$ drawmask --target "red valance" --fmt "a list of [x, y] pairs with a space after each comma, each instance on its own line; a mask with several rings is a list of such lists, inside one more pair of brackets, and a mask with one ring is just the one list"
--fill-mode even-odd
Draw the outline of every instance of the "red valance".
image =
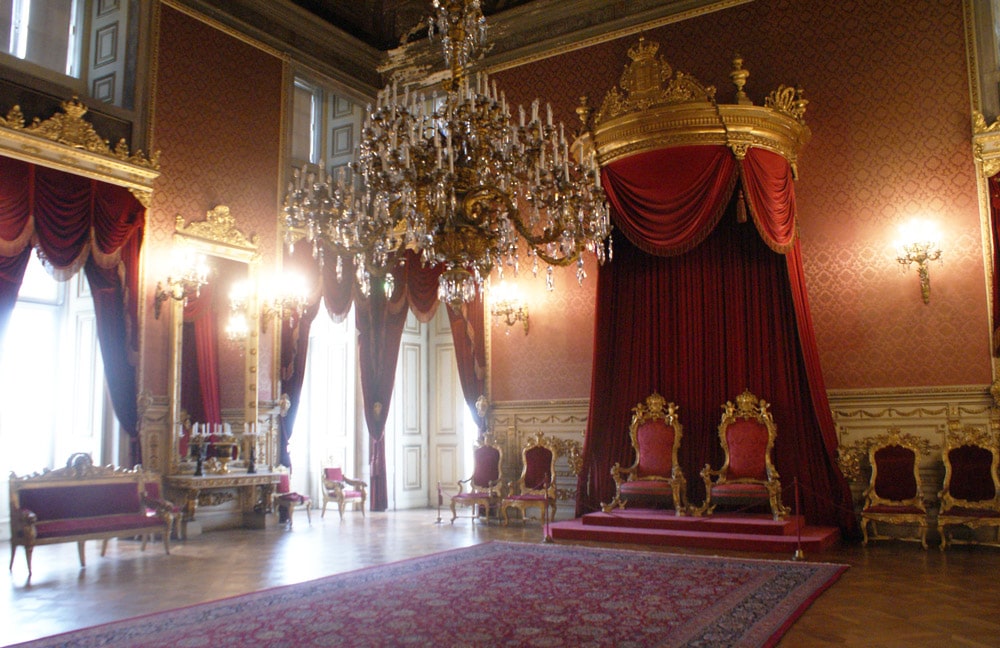
[[[67, 280], [85, 265], [94, 298], [98, 333], [107, 382], [116, 414], [122, 429], [135, 439], [137, 435], [136, 380], [138, 313], [138, 263], [146, 210], [126, 188], [7, 157], [0, 157], [0, 338], [14, 308], [32, 246], [36, 247], [57, 280]], [[133, 443], [132, 460], [137, 463], [140, 458], [137, 444]]]
[[[763, 149], [749, 149], [743, 160], [738, 161], [729, 148], [724, 146], [685, 146], [652, 151], [617, 160], [603, 169], [602, 176], [615, 224], [633, 244], [648, 254], [668, 256], [685, 253], [700, 244], [717, 225], [737, 183], [741, 181], [753, 220], [763, 240], [776, 252], [786, 253], [796, 237], [794, 189], [790, 164], [779, 154]], [[668, 220], [662, 214], [671, 214]]]

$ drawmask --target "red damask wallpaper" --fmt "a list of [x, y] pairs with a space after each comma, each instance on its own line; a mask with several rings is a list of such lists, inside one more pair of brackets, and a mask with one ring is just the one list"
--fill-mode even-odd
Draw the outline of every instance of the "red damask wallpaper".
[[[750, 74], [746, 90], [757, 105], [780, 84], [802, 86], [809, 103], [806, 117], [813, 135], [800, 160], [797, 193], [806, 276], [827, 388], [885, 388], [990, 383], [989, 336], [982, 245], [971, 141], [971, 117], [962, 0], [828, 2], [824, 0], [758, 0], [644, 33], [672, 66], [718, 88], [719, 101], [731, 102], [734, 93], [728, 75], [733, 54], [739, 51]], [[495, 400], [589, 397], [593, 318], [594, 272], [582, 292], [567, 293], [556, 308], [565, 325], [536, 329], [534, 309], [530, 335], [494, 333], [492, 375]], [[617, 83], [637, 34], [496, 74], [496, 80], [514, 106], [542, 97], [566, 125], [577, 123], [574, 109], [583, 94], [596, 109], [609, 89]], [[931, 303], [922, 303], [916, 271], [903, 269], [894, 257], [897, 229], [915, 216], [936, 222], [942, 234], [943, 261], [931, 265]]]
[[[277, 255], [277, 222], [282, 83], [282, 62], [276, 57], [178, 11], [161, 5], [160, 28], [158, 36], [151, 150], [160, 150], [161, 174], [155, 186], [145, 242], [147, 314], [144, 324], [144, 353], [143, 388], [154, 395], [167, 393], [168, 318], [153, 319], [152, 302], [160, 259], [152, 258], [170, 247], [175, 217], [180, 214], [187, 223], [204, 220], [208, 211], [218, 205], [228, 205], [240, 231], [259, 236], [263, 268], [273, 268]], [[270, 381], [272, 356], [267, 344], [261, 344], [259, 397], [264, 400], [272, 398]], [[222, 404], [242, 402], [243, 379], [222, 381]], [[242, 376], [242, 358], [235, 358], [238, 368], [220, 367], [221, 376]]]

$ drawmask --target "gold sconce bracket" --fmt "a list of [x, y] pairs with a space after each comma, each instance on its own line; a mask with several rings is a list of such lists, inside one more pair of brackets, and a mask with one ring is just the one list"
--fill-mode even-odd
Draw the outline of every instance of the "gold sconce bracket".
[[916, 264], [920, 285], [922, 299], [924, 304], [929, 304], [930, 293], [929, 262], [940, 261], [942, 253], [935, 233], [930, 225], [922, 223], [914, 223], [906, 227], [904, 231], [918, 233], [914, 238], [908, 242], [897, 244], [898, 251], [897, 262], [903, 266], [904, 270], [912, 264]]

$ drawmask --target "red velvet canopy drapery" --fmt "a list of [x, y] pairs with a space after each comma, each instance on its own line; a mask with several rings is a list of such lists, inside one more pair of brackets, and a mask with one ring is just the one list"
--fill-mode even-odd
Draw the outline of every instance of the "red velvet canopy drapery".
[[[336, 275], [335, 264], [327, 263], [320, 267], [313, 258], [309, 245], [299, 245], [286, 259], [286, 266], [316, 279], [321, 289], [315, 291], [313, 299], [299, 320], [283, 322], [281, 357], [282, 391], [289, 396], [290, 405], [281, 425], [280, 463], [290, 465], [288, 446], [301, 398], [311, 322], [319, 311], [320, 295], [324, 300], [328, 314], [336, 321], [344, 321], [353, 303], [359, 340], [359, 359], [365, 415], [370, 441], [369, 450], [371, 493], [370, 510], [381, 511], [388, 509], [388, 492], [385, 455], [385, 426], [391, 400], [400, 343], [407, 312], [412, 310], [419, 321], [429, 322], [438, 308], [437, 292], [442, 266], [424, 266], [415, 253], [406, 250], [402, 263], [393, 270], [394, 290], [386, 297], [383, 282], [373, 281], [370, 296], [366, 298], [355, 292], [354, 265], [345, 258], [340, 280]], [[483, 304], [481, 295], [460, 311], [448, 307], [460, 377], [465, 397], [482, 429], [483, 423], [475, 412], [474, 402], [485, 393], [485, 353]]]
[[[685, 431], [679, 457], [694, 501], [703, 496], [704, 488], [698, 475], [704, 464], [721, 465], [722, 453], [717, 434], [721, 405], [747, 388], [770, 403], [779, 430], [774, 454], [787, 502], [794, 506], [793, 482], [800, 485], [801, 511], [811, 523], [838, 525], [848, 531], [855, 526], [849, 488], [835, 461], [837, 440], [823, 382], [807, 302], [795, 222], [796, 212], [791, 167], [783, 157], [767, 150], [750, 148], [741, 161], [725, 145], [665, 148], [620, 159], [603, 168], [603, 179], [617, 231], [613, 261], [599, 268], [592, 391], [578, 490], [577, 515], [592, 511], [615, 495], [610, 466], [631, 461], [628, 427], [631, 408], [655, 390], [677, 404]], [[744, 222], [747, 210], [754, 226]]]
[[84, 267], [94, 298], [97, 330], [107, 382], [115, 412], [122, 429], [131, 439], [131, 459], [134, 464], [141, 462], [137, 435], [136, 379], [138, 300], [138, 263], [145, 219], [145, 209], [126, 188], [7, 157], [0, 156], [0, 340], [10, 318], [33, 246], [52, 269], [57, 279], [65, 280]]

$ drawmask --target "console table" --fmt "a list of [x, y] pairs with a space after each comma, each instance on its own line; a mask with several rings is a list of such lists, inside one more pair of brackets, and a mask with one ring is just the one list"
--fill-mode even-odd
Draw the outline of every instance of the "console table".
[[254, 514], [255, 509], [267, 511], [270, 506], [271, 493], [279, 480], [279, 474], [272, 472], [248, 473], [208, 474], [200, 476], [190, 475], [172, 475], [165, 478], [166, 485], [171, 490], [180, 494], [183, 500], [182, 535], [186, 537], [186, 523], [195, 520], [198, 506], [209, 506], [221, 504], [238, 497], [240, 510], [245, 517]]

